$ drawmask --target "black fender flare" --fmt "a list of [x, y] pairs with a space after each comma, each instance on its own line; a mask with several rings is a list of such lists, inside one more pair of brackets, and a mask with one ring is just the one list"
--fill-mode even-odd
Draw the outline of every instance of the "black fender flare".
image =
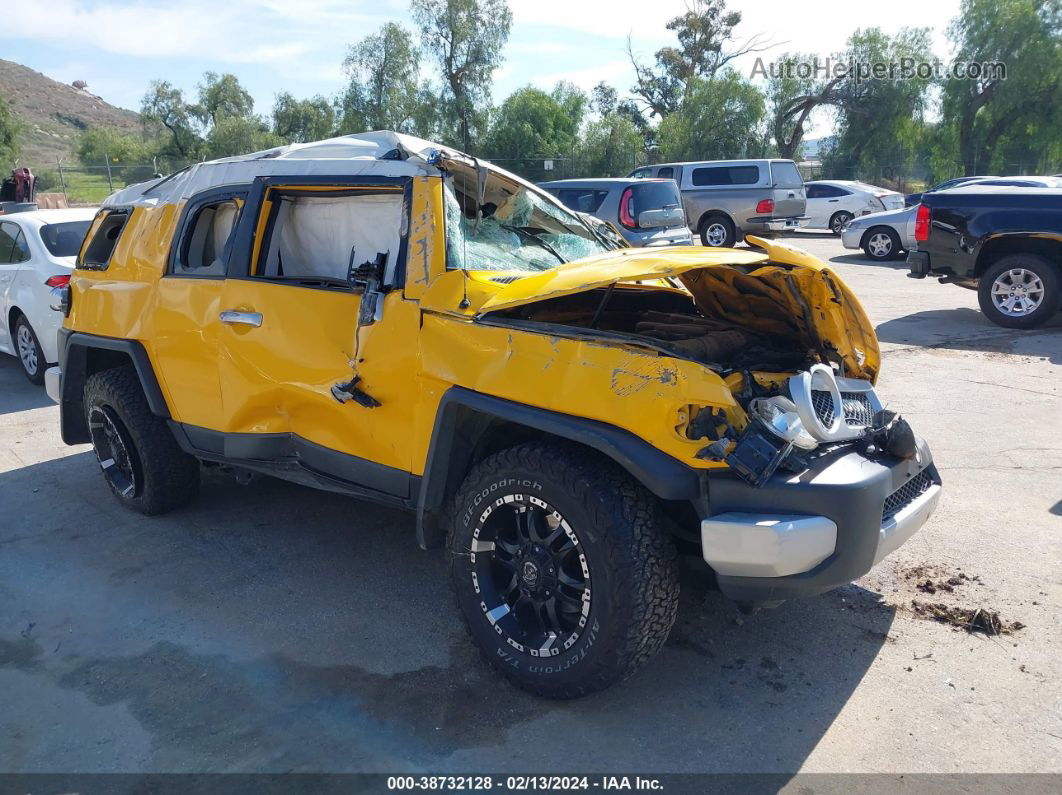
[[417, 501], [417, 541], [423, 549], [441, 546], [445, 535], [437, 520], [448, 499], [454, 494], [467, 473], [472, 453], [480, 434], [491, 421], [502, 420], [590, 447], [612, 459], [658, 497], [667, 500], [694, 500], [700, 495], [700, 479], [697, 472], [629, 431], [601, 422], [526, 405], [455, 386], [446, 391], [439, 403]]
[[89, 354], [93, 349], [126, 355], [135, 368], [150, 409], [156, 415], [169, 420], [171, 415], [163, 393], [146, 350], [140, 341], [105, 337], [61, 328], [58, 339], [61, 376], [60, 414], [62, 439], [67, 444], [85, 443], [91, 441], [85, 418], [83, 396], [85, 383], [89, 375]]

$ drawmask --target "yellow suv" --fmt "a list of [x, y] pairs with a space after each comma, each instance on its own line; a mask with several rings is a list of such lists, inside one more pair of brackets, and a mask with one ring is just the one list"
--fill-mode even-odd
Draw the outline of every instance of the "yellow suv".
[[676, 615], [679, 554], [703, 558], [724, 595], [753, 606], [819, 593], [862, 575], [922, 525], [939, 500], [940, 481], [927, 447], [902, 419], [883, 409], [874, 389], [880, 361], [875, 334], [855, 297], [830, 269], [799, 249], [750, 238], [754, 249], [630, 248], [590, 219], [570, 212], [545, 192], [483, 161], [407, 136], [380, 131], [207, 163], [111, 195], [93, 222], [63, 301], [60, 365], [45, 374], [50, 395], [60, 404], [63, 440], [93, 444], [108, 486], [123, 504], [149, 515], [172, 510], [197, 496], [201, 462], [219, 465], [241, 479], [259, 472], [412, 510], [421, 547], [447, 546], [454, 591], [470, 635], [492, 665], [523, 688], [552, 697], [572, 697], [600, 689], [633, 673], [662, 646]]

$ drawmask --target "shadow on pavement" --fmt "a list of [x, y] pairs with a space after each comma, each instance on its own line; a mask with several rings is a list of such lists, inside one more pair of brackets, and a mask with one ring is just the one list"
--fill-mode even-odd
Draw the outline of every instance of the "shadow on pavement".
[[1037, 329], [1027, 330], [1007, 329], [993, 324], [978, 310], [963, 308], [927, 310], [884, 322], [875, 327], [880, 342], [894, 343], [959, 350], [986, 351], [1046, 358], [1054, 364], [1062, 364], [1062, 317], [1057, 317], [1047, 324]]
[[0, 500], [9, 519], [0, 526], [0, 672], [36, 694], [33, 707], [18, 710], [19, 739], [0, 731], [0, 756], [7, 770], [336, 771], [726, 771], [795, 772], [848, 701], [887, 638], [894, 611], [879, 604], [876, 594], [855, 586], [744, 618], [720, 596], [686, 581], [678, 621], [663, 652], [629, 682], [576, 702], [551, 702], [517, 691], [489, 669], [468, 641], [452, 603], [443, 552], [418, 550], [411, 515], [266, 478], [242, 487], [223, 474], [205, 470], [200, 501], [167, 516], [146, 518], [121, 509], [107, 491], [90, 451], [0, 474]]
[[830, 257], [829, 262], [848, 264], [872, 267], [882, 267], [894, 270], [907, 270], [906, 261], [902, 257], [883, 261], [876, 261], [868, 258], [861, 254], [852, 253]]
[[38, 386], [29, 382], [22, 371], [20, 363], [13, 357], [0, 353], [0, 403], [0, 414], [12, 413], [51, 405], [55, 405], [50, 399], [42, 386]]

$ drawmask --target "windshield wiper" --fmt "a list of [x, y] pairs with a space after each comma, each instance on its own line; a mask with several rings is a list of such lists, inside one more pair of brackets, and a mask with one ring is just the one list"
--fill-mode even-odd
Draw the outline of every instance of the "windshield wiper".
[[550, 253], [562, 264], [568, 261], [561, 255], [550, 245], [525, 229], [516, 226], [504, 224], [498, 224], [502, 228], [511, 231], [524, 238], [530, 240]]

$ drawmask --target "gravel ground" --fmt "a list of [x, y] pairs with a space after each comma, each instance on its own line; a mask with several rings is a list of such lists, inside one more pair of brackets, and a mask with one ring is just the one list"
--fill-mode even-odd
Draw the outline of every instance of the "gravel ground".
[[[208, 475], [196, 506], [150, 521], [124, 512], [108, 494], [89, 448], [61, 445], [56, 407], [22, 377], [13, 358], [0, 356], [0, 760], [0, 772], [175, 771], [331, 771], [958, 772], [1062, 772], [1062, 321], [1032, 333], [1001, 330], [980, 316], [972, 291], [905, 278], [903, 263], [872, 265], [828, 235], [801, 234], [799, 243], [830, 262], [862, 299], [882, 341], [884, 364], [879, 391], [929, 441], [945, 481], [945, 499], [925, 529], [862, 580], [829, 594], [744, 618], [722, 597], [685, 582], [679, 619], [665, 651], [635, 678], [607, 692], [566, 704], [523, 695], [487, 671], [464, 636], [447, 589], [442, 554], [416, 548], [412, 518], [399, 512], [267, 479], [241, 488], [223, 476]], [[1001, 623], [1025, 627], [989, 638], [937, 622], [911, 602], [998, 613]]]

